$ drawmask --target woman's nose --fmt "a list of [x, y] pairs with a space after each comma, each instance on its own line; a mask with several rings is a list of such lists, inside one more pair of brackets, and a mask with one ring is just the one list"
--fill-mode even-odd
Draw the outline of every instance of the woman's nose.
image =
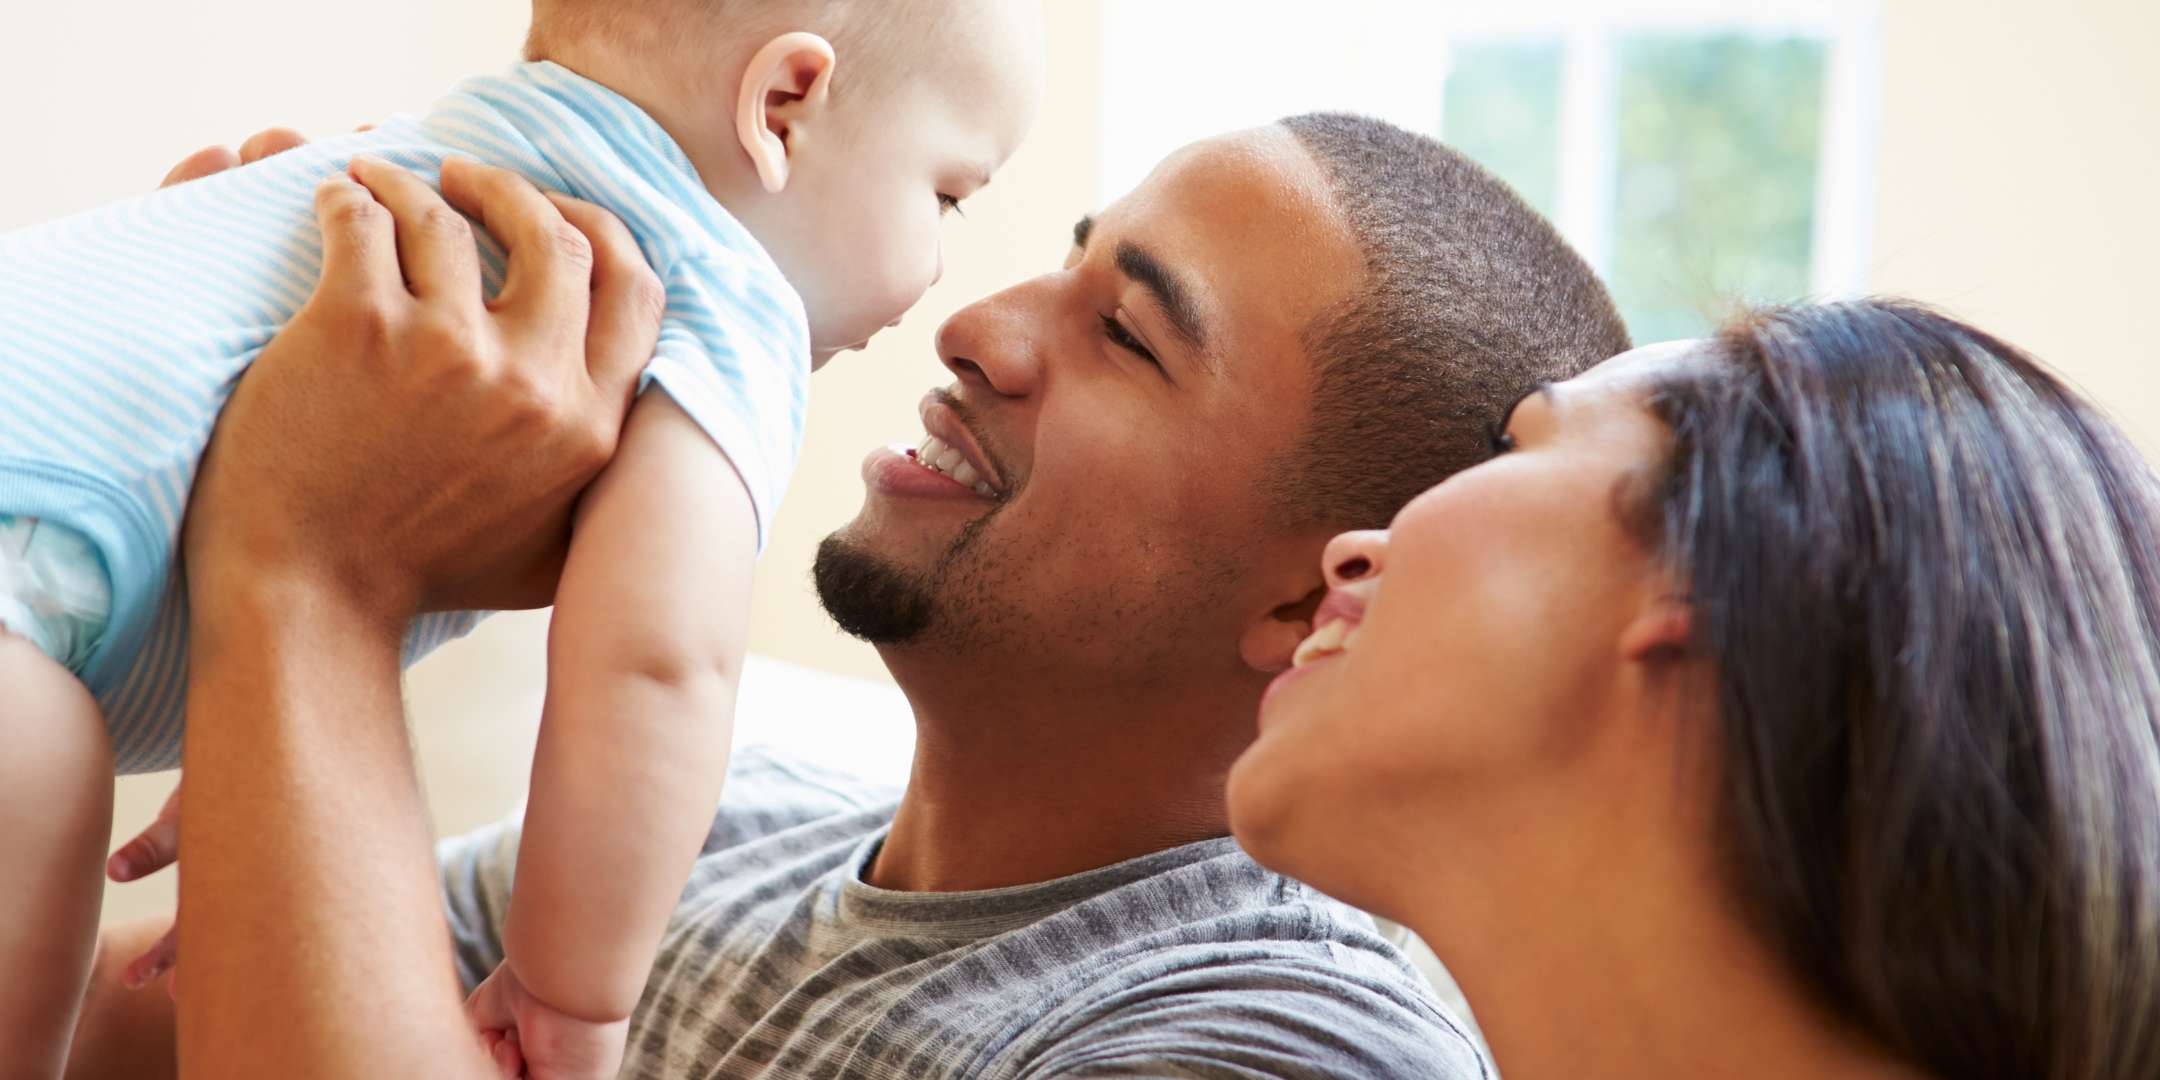
[[1374, 578], [1383, 573], [1389, 536], [1385, 530], [1369, 530], [1340, 534], [1328, 544], [1323, 555], [1323, 570], [1329, 588], [1342, 588]]

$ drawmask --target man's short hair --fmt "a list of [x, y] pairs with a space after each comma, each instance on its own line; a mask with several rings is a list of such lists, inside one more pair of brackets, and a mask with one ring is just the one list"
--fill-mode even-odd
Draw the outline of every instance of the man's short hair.
[[1415, 495], [1490, 455], [1490, 430], [1507, 407], [1542, 383], [1565, 379], [1631, 347], [1624, 324], [1602, 282], [1550, 223], [1489, 171], [1438, 141], [1372, 118], [1318, 112], [1281, 121], [1327, 174], [1337, 206], [1365, 257], [1367, 278], [1351, 298], [1315, 319], [1305, 332], [1306, 349], [1320, 367], [1304, 436], [1280, 463], [1271, 494], [1278, 518], [1294, 527], [1318, 525], [1339, 529], [1383, 527]]

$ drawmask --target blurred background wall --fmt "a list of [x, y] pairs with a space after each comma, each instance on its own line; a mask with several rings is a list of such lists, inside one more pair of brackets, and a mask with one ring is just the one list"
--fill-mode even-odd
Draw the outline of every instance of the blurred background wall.
[[[1941, 304], [2037, 351], [2105, 401], [2150, 448], [2160, 444], [2160, 378], [2144, 316], [2160, 250], [2160, 7], [2149, 0], [1520, 0], [1504, 5], [1423, 0], [1344, 0], [1324, 7], [1285, 0], [1051, 0], [1050, 100], [1030, 143], [947, 234], [947, 277], [900, 328], [818, 377], [807, 449], [757, 581], [752, 646], [759, 653], [841, 675], [883, 679], [874, 653], [836, 634], [816, 608], [806, 574], [816, 541], [854, 513], [861, 493], [856, 467], [871, 444], [917, 439], [914, 401], [946, 376], [930, 348], [935, 326], [963, 303], [1058, 263], [1075, 216], [1135, 184], [1161, 154], [1197, 136], [1307, 108], [1357, 108], [1441, 134], [1493, 166], [1554, 217], [1611, 277], [1639, 339], [1696, 333], [1730, 303], [1897, 291]], [[380, 0], [363, 10], [288, 0], [79, 0], [17, 6], [0, 49], [0, 230], [144, 190], [188, 151], [282, 123], [321, 137], [391, 112], [417, 110], [460, 77], [513, 61], [525, 22], [524, 0]], [[545, 614], [504, 616], [415, 669], [408, 690], [429, 798], [440, 830], [466, 829], [508, 812], [522, 789], [540, 697]], [[126, 779], [115, 833], [126, 836], [148, 819], [176, 778]], [[170, 877], [109, 891], [110, 916], [167, 909]], [[792, 689], [759, 702], [785, 712]]]

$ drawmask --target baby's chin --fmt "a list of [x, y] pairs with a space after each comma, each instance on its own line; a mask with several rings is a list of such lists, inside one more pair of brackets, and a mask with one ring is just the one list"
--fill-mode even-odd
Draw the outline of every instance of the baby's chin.
[[820, 370], [836, 357], [844, 353], [863, 351], [869, 346], [869, 338], [852, 344], [835, 347], [813, 347], [811, 351], [811, 368], [813, 372]]

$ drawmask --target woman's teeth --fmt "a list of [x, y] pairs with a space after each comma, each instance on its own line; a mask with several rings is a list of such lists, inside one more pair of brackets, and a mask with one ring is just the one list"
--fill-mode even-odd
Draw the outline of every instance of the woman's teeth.
[[1301, 667], [1313, 661], [1348, 651], [1356, 637], [1355, 630], [1347, 620], [1336, 619], [1318, 628], [1299, 645], [1293, 656], [1292, 667]]
[[950, 447], [934, 436], [928, 436], [915, 455], [915, 463], [947, 476], [985, 498], [996, 498], [996, 492], [958, 450]]

